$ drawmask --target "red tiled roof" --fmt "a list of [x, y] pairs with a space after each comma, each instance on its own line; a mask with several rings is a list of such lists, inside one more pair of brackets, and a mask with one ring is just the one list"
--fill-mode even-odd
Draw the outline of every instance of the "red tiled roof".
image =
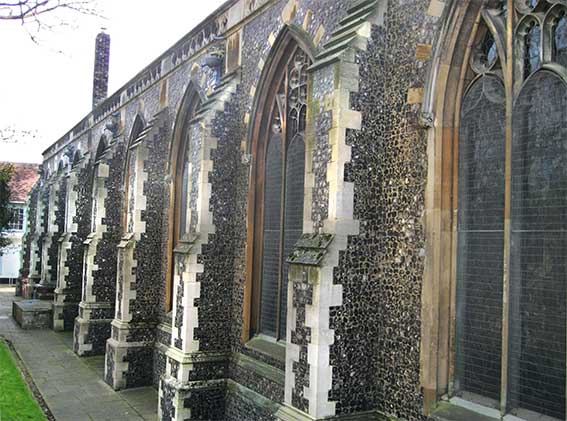
[[[11, 193], [10, 202], [18, 202], [22, 203], [27, 201], [30, 191], [38, 179], [39, 177], [39, 165], [35, 164], [19, 163], [11, 163], [14, 167], [14, 173], [10, 183]], [[9, 164], [6, 162], [0, 162], [0, 165]]]

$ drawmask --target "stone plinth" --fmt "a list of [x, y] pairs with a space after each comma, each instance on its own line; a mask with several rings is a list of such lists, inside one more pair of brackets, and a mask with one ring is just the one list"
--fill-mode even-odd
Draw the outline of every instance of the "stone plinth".
[[13, 302], [12, 315], [15, 320], [22, 329], [36, 329], [51, 328], [52, 324], [52, 304], [48, 302], [39, 300], [26, 300], [22, 301]]

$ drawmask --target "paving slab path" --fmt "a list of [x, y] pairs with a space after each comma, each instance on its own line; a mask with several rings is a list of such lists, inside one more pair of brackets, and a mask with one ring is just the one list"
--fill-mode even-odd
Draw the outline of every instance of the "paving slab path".
[[11, 317], [12, 301], [16, 299], [14, 287], [0, 285], [0, 335], [12, 342], [51, 411], [57, 421], [110, 420], [114, 421], [137, 420], [157, 420], [157, 409], [158, 395], [157, 390], [151, 387], [145, 387], [116, 392], [104, 382], [104, 356], [79, 357], [72, 351], [72, 332], [55, 332], [51, 330], [21, 330]]

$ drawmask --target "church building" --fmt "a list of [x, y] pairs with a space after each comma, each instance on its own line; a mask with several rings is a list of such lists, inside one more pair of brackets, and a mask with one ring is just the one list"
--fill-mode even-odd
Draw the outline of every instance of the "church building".
[[53, 302], [52, 329], [74, 331], [74, 350], [79, 356], [105, 355], [105, 381], [116, 390], [152, 385], [159, 390], [159, 420], [505, 420], [566, 419], [567, 311], [567, 0], [229, 0], [116, 92], [107, 97], [109, 35], [102, 33], [97, 39], [92, 111], [44, 152], [41, 177], [31, 194], [21, 276], [36, 283], [36, 296]]

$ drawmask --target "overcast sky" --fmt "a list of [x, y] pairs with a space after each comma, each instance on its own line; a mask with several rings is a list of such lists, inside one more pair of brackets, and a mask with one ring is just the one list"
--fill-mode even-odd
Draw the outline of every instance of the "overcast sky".
[[[61, 26], [38, 32], [39, 44], [33, 43], [25, 29], [16, 22], [0, 22], [0, 45], [2, 61], [0, 68], [0, 126], [26, 130], [37, 131], [37, 137], [12, 144], [0, 143], [0, 161], [31, 162], [41, 162], [41, 152], [69, 130], [91, 110], [92, 82], [95, 37], [103, 26], [111, 37], [109, 91], [109, 96], [222, 4], [225, 0], [162, 0], [158, 2], [150, 0], [97, 0], [98, 9], [106, 19], [83, 16], [58, 15], [51, 17], [70, 22], [72, 26]], [[29, 26], [29, 31], [36, 35], [34, 28]]]

